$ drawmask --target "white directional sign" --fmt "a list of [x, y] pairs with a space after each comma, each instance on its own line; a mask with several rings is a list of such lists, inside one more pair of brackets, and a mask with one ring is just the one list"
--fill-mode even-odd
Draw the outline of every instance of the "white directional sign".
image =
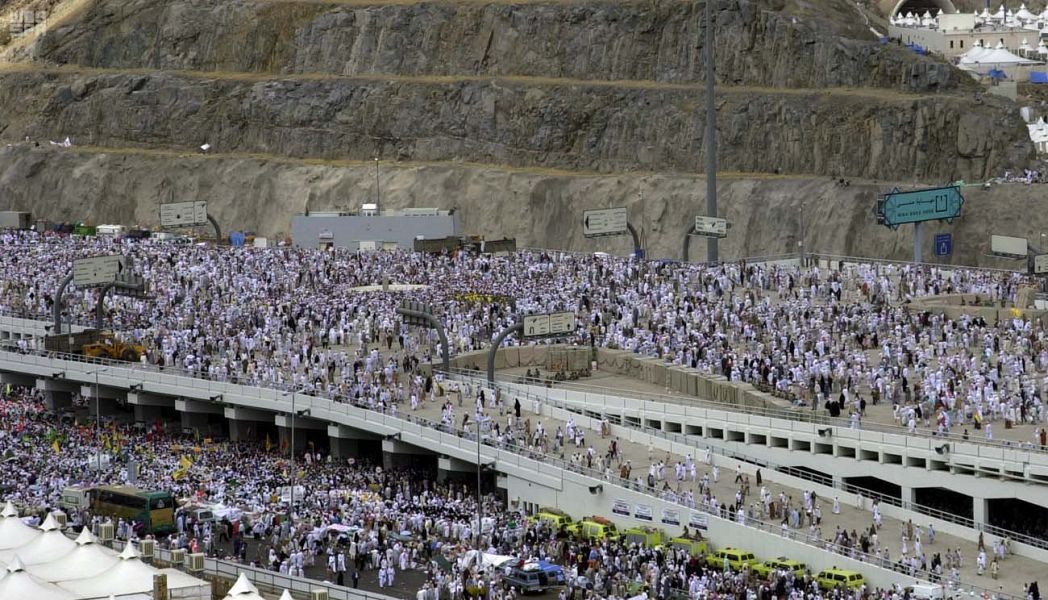
[[73, 284], [78, 287], [86, 287], [107, 285], [116, 281], [126, 268], [126, 263], [124, 257], [118, 255], [93, 257], [75, 260], [73, 270]]
[[524, 336], [529, 337], [545, 336], [550, 334], [550, 316], [547, 314], [529, 315], [524, 316]]
[[557, 312], [544, 314], [528, 315], [524, 316], [524, 337], [552, 336], [570, 334], [574, 332], [576, 327], [575, 313], [571, 312]]
[[608, 209], [590, 210], [584, 211], [584, 217], [583, 221], [585, 237], [593, 237], [623, 234], [628, 231], [627, 225], [628, 217], [626, 207]]
[[1043, 274], [1048, 273], [1048, 254], [1042, 254], [1034, 257], [1034, 274]]
[[722, 237], [726, 236], [727, 226], [727, 220], [722, 218], [703, 216], [696, 216], [695, 221], [695, 234], [700, 235]]
[[160, 207], [160, 221], [162, 227], [176, 227], [193, 226], [207, 224], [207, 203], [203, 201], [192, 201], [190, 202], [183, 202], [163, 204]]
[[549, 330], [550, 334], [560, 334], [573, 333], [575, 330], [575, 314], [571, 312], [559, 312], [549, 314]]

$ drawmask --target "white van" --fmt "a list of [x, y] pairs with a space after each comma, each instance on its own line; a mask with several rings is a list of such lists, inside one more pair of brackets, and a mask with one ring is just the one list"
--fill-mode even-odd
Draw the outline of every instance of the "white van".
[[59, 505], [68, 515], [77, 512], [89, 509], [89, 500], [90, 488], [83, 486], [72, 486], [64, 489], [61, 494]]
[[911, 598], [919, 600], [942, 600], [945, 596], [945, 591], [942, 585], [932, 583], [918, 582], [906, 587], [906, 590], [909, 591]]
[[125, 227], [121, 225], [100, 225], [96, 227], [96, 235], [100, 236], [107, 235], [118, 237], [122, 236], [125, 232]]

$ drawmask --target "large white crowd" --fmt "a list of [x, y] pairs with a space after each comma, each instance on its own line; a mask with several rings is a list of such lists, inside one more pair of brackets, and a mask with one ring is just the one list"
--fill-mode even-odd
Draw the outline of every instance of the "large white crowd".
[[[574, 342], [627, 350], [771, 388], [833, 415], [849, 415], [857, 426], [871, 404], [892, 404], [894, 421], [909, 429], [944, 433], [976, 427], [992, 438], [992, 424], [1003, 421], [1029, 427], [1035, 443], [1043, 443], [1044, 387], [1048, 380], [1048, 333], [1041, 322], [1017, 316], [994, 323], [906, 310], [905, 303], [922, 296], [961, 292], [999, 303], [1014, 300], [1025, 277], [1005, 272], [864, 264], [829, 270], [811, 267], [728, 264], [712, 267], [552, 252], [520, 252], [503, 257], [287, 248], [244, 249], [10, 232], [0, 234], [0, 307], [15, 314], [50, 315], [59, 283], [77, 258], [114, 253], [129, 255], [148, 284], [149, 299], [113, 298], [107, 304], [106, 322], [121, 336], [144, 344], [143, 363], [213, 379], [289, 387], [382, 409], [436, 398], [437, 384], [414, 369], [440, 352], [434, 332], [407, 331], [394, 311], [401, 299], [419, 300], [437, 307], [454, 354], [483, 347], [495, 334], [529, 311], [572, 310], [579, 316]], [[233, 503], [259, 515], [247, 531], [232, 523], [223, 535], [259, 537], [272, 552], [248, 558], [245, 544], [231, 546], [229, 554], [292, 573], [325, 556], [332, 577], [340, 581], [358, 569], [373, 568], [387, 584], [411, 564], [424, 571], [436, 549], [469, 544], [474, 501], [467, 491], [359, 464], [341, 464], [321, 456], [302, 457], [295, 463], [253, 447], [226, 444], [204, 451], [185, 480], [170, 479], [179, 459], [160, 432], [120, 431], [122, 452], [134, 454], [145, 483], [209, 501]], [[598, 597], [625, 597], [629, 582], [642, 582], [662, 598], [670, 588], [699, 592], [810, 597], [810, 583], [783, 577], [763, 584], [748, 576], [703, 569], [683, 556], [655, 556], [645, 549], [597, 543], [592, 546], [524, 526], [521, 516], [489, 499], [499, 532], [516, 523], [515, 534], [488, 536], [489, 549], [531, 557], [555, 557], [592, 584]], [[1, 448], [19, 459], [0, 463], [0, 472], [14, 498], [29, 506], [50, 506], [101, 442], [95, 433], [41, 419], [38, 396], [24, 392], [3, 404]], [[427, 573], [425, 598], [453, 597], [500, 573], [463, 570]], [[292, 526], [274, 495], [291, 469], [300, 470], [310, 484]], [[182, 518], [172, 544], [209, 548], [220, 533]], [[76, 322], [92, 321], [95, 291], [70, 289], [63, 312]], [[355, 288], [387, 282], [423, 286], [406, 292], [357, 292]], [[56, 434], [64, 440], [60, 454], [22, 441]], [[326, 536], [348, 524], [357, 532], [343, 548]], [[22, 340], [21, 351], [41, 351]], [[497, 301], [477, 301], [480, 295], [498, 296]]]

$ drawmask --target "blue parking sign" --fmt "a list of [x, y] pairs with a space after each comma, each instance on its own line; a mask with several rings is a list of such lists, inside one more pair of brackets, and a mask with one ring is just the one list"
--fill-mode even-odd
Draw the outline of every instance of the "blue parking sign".
[[944, 233], [935, 235], [935, 256], [948, 256], [952, 254], [952, 234], [948, 233]]

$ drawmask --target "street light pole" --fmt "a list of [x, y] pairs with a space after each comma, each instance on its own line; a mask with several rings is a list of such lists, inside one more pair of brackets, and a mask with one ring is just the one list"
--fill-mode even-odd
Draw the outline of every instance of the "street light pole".
[[295, 443], [295, 419], [296, 415], [295, 404], [295, 397], [296, 393], [293, 389], [291, 393], [291, 402], [292, 406], [291, 419], [291, 428], [290, 463], [290, 499], [288, 513], [289, 533], [293, 525], [293, 520], [292, 516], [294, 507], [295, 493], [296, 469], [294, 453]]
[[96, 442], [98, 446], [96, 454], [96, 476], [100, 476], [102, 467], [101, 464], [101, 452], [102, 448], [101, 443], [101, 417], [99, 387], [99, 373], [107, 370], [107, 368], [101, 368], [87, 374], [93, 374], [95, 379], [94, 390], [96, 409]]
[[376, 214], [381, 217], [380, 197], [379, 174], [379, 158], [376, 156], [374, 159], [374, 164], [375, 168], [374, 172], [375, 176], [376, 208]]
[[482, 528], [483, 510], [481, 488], [481, 428], [480, 417], [481, 411], [478, 411], [476, 420], [477, 438], [477, 458], [476, 465], [477, 487], [476, 493], [478, 524], [477, 525], [477, 540], [478, 566], [482, 566]]

